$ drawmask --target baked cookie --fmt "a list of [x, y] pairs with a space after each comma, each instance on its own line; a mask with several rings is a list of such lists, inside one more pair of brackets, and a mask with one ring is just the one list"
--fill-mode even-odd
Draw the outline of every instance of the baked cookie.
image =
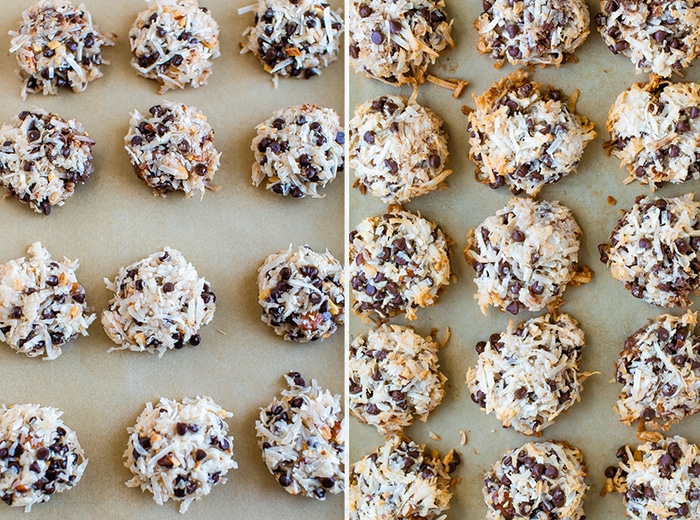
[[547, 184], [556, 182], [576, 169], [587, 144], [596, 137], [593, 123], [583, 116], [576, 114], [573, 107], [575, 100], [567, 100], [559, 90], [534, 82], [530, 82], [526, 71], [518, 70], [499, 81], [479, 97], [474, 95], [476, 110], [468, 114], [469, 156], [476, 166], [476, 180], [495, 189], [508, 184], [513, 193], [524, 192], [533, 197]]
[[420, 84], [424, 82], [428, 66], [434, 63], [439, 56], [451, 49], [454, 45], [451, 34], [453, 20], [448, 20], [444, 0], [402, 0], [398, 2], [386, 2], [382, 0], [352, 0], [348, 14], [349, 58], [354, 69], [369, 78], [373, 78], [397, 86], [404, 84]]
[[451, 273], [449, 259], [451, 240], [431, 221], [396, 206], [383, 215], [365, 218], [350, 234], [348, 273], [353, 294], [352, 310], [364, 318], [385, 320], [403, 312], [408, 320], [416, 319], [416, 308], [433, 305], [444, 286], [450, 283]]
[[689, 193], [679, 197], [667, 198], [658, 198], [642, 196], [637, 197], [634, 206], [619, 219], [609, 236], [609, 243], [599, 245], [600, 260], [610, 268], [613, 278], [623, 282], [632, 295], [649, 303], [663, 307], [685, 307], [691, 304], [689, 296], [700, 287], [700, 258], [698, 250], [700, 246], [700, 203], [693, 200], [693, 194]]
[[139, 74], [147, 78], [156, 80], [160, 85], [159, 94], [189, 85], [195, 88], [206, 84], [211, 72], [212, 61], [220, 56], [218, 36], [219, 27], [208, 8], [200, 6], [197, 0], [147, 0], [149, 6], [139, 13], [129, 32], [129, 40], [132, 57], [131, 65]]
[[458, 454], [452, 450], [442, 458], [437, 452], [431, 453], [426, 452], [423, 445], [419, 445], [408, 439], [396, 436], [370, 454], [362, 458], [352, 466], [349, 478], [349, 504], [350, 520], [376, 519], [399, 520], [421, 518], [428, 520], [436, 520], [449, 506], [449, 502], [452, 496], [452, 487], [458, 480], [449, 475], [454, 472], [460, 461]]
[[138, 417], [134, 426], [127, 428], [128, 436], [127, 448], [124, 454], [125, 466], [133, 473], [133, 477], [125, 483], [129, 487], [139, 487], [152, 493], [154, 500], [159, 506], [171, 499], [181, 502], [179, 513], [185, 513], [192, 502], [202, 498], [210, 493], [214, 485], [226, 483], [227, 470], [238, 468], [233, 456], [233, 437], [228, 434], [228, 425], [224, 420], [233, 415], [222, 408], [209, 397], [198, 397], [185, 398], [180, 402], [163, 398], [154, 406], [150, 401]]
[[31, 111], [23, 110], [12, 123], [2, 125], [0, 129], [0, 182], [12, 196], [29, 205], [35, 212], [49, 215], [54, 206], [61, 206], [73, 195], [76, 185], [84, 184], [94, 171], [91, 148], [96, 143], [85, 131], [81, 123], [74, 119], [68, 120], [39, 108], [34, 107]]
[[266, 180], [266, 188], [278, 194], [295, 198], [302, 198], [308, 196], [315, 198], [324, 197], [318, 191], [326, 186], [336, 178], [337, 173], [344, 171], [344, 151], [345, 135], [338, 115], [333, 109], [320, 107], [313, 104], [303, 104], [285, 108], [274, 112], [271, 117], [256, 127], [256, 136], [252, 142], [251, 149], [254, 153], [255, 159], [252, 170], [252, 179], [255, 186]]
[[37, 242], [28, 247], [28, 258], [22, 257], [0, 266], [0, 341], [4, 341], [13, 349], [30, 357], [44, 356], [47, 360], [56, 359], [62, 352], [62, 346], [79, 335], [88, 336], [88, 328], [96, 316], [90, 311], [86, 302], [84, 289], [78, 282], [75, 272], [78, 267], [78, 261], [65, 258], [61, 261], [53, 260], [49, 252]]
[[121, 267], [114, 281], [105, 279], [106, 287], [115, 293], [102, 315], [102, 324], [107, 334], [117, 345], [109, 350], [124, 350], [156, 352], [161, 356], [169, 349], [181, 349], [186, 345], [197, 346], [202, 341], [198, 332], [200, 327], [209, 323], [214, 316], [216, 298], [207, 281], [199, 276], [193, 265], [187, 261], [179, 251], [166, 247], [161, 251], [157, 252], [126, 267]]
[[65, 425], [61, 417], [63, 412], [51, 407], [42, 407], [37, 404], [18, 404], [8, 407], [3, 406], [0, 410], [0, 499], [11, 507], [24, 507], [24, 512], [30, 512], [33, 505], [46, 502], [56, 493], [63, 493], [78, 484], [88, 463], [75, 432]]
[[269, 406], [261, 408], [259, 418], [256, 422], [256, 434], [266, 466], [288, 493], [323, 500], [330, 494], [343, 493], [345, 476], [344, 457], [346, 437], [345, 423], [341, 409], [341, 397], [321, 388], [314, 379], [309, 386], [298, 372], [291, 372], [285, 375], [289, 389], [283, 390], [280, 398], [274, 397]]
[[364, 336], [360, 335], [350, 344], [348, 369], [349, 373], [349, 400], [350, 412], [361, 422], [375, 426], [380, 433], [387, 437], [402, 433], [403, 428], [413, 423], [414, 417], [426, 422], [429, 413], [439, 405], [445, 393], [444, 385], [447, 379], [439, 370], [438, 349], [442, 346], [429, 336], [423, 337], [407, 326], [384, 324]]
[[629, 1], [601, 0], [601, 12], [595, 16], [595, 22], [605, 43], [613, 54], [621, 54], [629, 58], [635, 66], [636, 72], [652, 73], [667, 77], [674, 73], [680, 74], [700, 53], [700, 4], [695, 0], [635, 0]]
[[558, 202], [540, 201], [513, 196], [507, 205], [485, 220], [477, 228], [469, 230], [467, 238], [468, 245], [464, 252], [467, 262], [471, 264], [476, 272], [475, 282], [477, 286], [476, 298], [483, 313], [492, 305], [515, 315], [522, 309], [535, 312], [561, 304], [561, 297], [568, 284], [578, 285], [589, 282], [592, 275], [587, 267], [578, 265], [578, 252], [582, 233], [570, 210]]
[[258, 271], [258, 280], [259, 302], [263, 310], [261, 319], [287, 341], [306, 342], [325, 339], [335, 332], [344, 322], [344, 272], [342, 264], [327, 250], [323, 253], [317, 253], [306, 244], [293, 251], [292, 246], [287, 250], [268, 256]]
[[24, 100], [27, 93], [41, 93], [45, 95], [57, 95], [59, 86], [70, 88], [75, 92], [83, 92], [90, 82], [102, 76], [101, 65], [110, 63], [102, 59], [101, 47], [114, 45], [117, 39], [114, 33], [102, 33], [92, 21], [92, 17], [82, 3], [76, 8], [69, 0], [40, 0], [38, 3], [22, 11], [22, 21], [17, 31], [10, 31], [11, 40], [10, 52], [15, 54], [20, 69], [19, 73], [23, 83], [21, 94]]
[[589, 33], [590, 16], [585, 0], [545, 1], [526, 0], [517, 3], [507, 0], [483, 1], [484, 12], [473, 23], [479, 35], [477, 50], [480, 54], [490, 55], [496, 68], [500, 68], [507, 59], [513, 65], [523, 66], [534, 65], [554, 65], [559, 66], [567, 61], [576, 61], [573, 55], [575, 50], [584, 42]]
[[488, 413], [494, 413], [497, 419], [506, 427], [513, 427], [516, 431], [528, 435], [538, 435], [562, 413], [579, 400], [583, 382], [587, 376], [579, 371], [581, 351], [584, 345], [584, 334], [574, 319], [566, 314], [546, 314], [520, 323], [516, 328], [510, 323], [506, 332], [492, 334], [487, 342], [481, 341], [475, 346], [479, 356], [476, 366], [469, 368], [466, 378], [472, 400]]
[[129, 130], [125, 138], [125, 146], [136, 175], [147, 183], [156, 195], [165, 197], [168, 192], [179, 191], [190, 197], [199, 191], [203, 196], [205, 189], [219, 189], [211, 182], [219, 166], [221, 154], [217, 151], [214, 141], [214, 131], [203, 114], [195, 107], [167, 101], [163, 101], [149, 108], [148, 114], [143, 114], [136, 110], [131, 114]]
[[404, 202], [446, 185], [444, 181], [453, 171], [444, 168], [449, 159], [449, 153], [447, 145], [448, 135], [442, 128], [443, 120], [431, 110], [401, 96], [383, 96], [357, 106], [354, 117], [349, 124], [350, 141], [349, 145], [350, 167], [354, 169], [360, 193], [369, 192], [386, 203]]

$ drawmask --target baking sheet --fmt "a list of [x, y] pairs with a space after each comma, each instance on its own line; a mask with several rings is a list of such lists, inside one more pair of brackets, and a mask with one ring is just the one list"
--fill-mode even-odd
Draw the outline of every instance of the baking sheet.
[[[218, 300], [214, 320], [201, 330], [201, 346], [166, 353], [161, 360], [155, 355], [125, 351], [105, 353], [112, 345], [97, 319], [90, 328], [90, 336], [72, 341], [56, 361], [45, 362], [20, 355], [3, 345], [0, 349], [0, 403], [35, 402], [63, 409], [65, 423], [75, 429], [90, 461], [82, 481], [73, 489], [33, 508], [32, 518], [175, 518], [179, 502], [157, 506], [150, 495], [123, 485], [131, 474], [122, 464], [128, 428], [149, 400], [208, 394], [234, 415], [229, 421], [239, 468], [229, 472], [227, 484], [215, 486], [210, 496], [191, 505], [186, 518], [276, 518], [281, 510], [293, 518], [342, 519], [343, 497], [335, 495], [324, 502], [288, 495], [267, 471], [255, 439], [254, 422], [261, 408], [283, 389], [283, 374], [294, 369], [336, 393], [343, 392], [343, 330], [321, 343], [302, 345], [286, 343], [260, 320], [256, 281], [257, 269], [268, 254], [306, 243], [318, 250], [328, 248], [340, 260], [343, 256], [343, 179], [338, 179], [325, 190], [325, 199], [287, 200], [251, 183], [252, 153], [249, 148], [255, 125], [286, 105], [310, 102], [331, 107], [343, 115], [343, 61], [334, 62], [321, 76], [308, 80], [281, 80], [277, 90], [254, 56], [238, 54], [244, 28], [253, 21], [253, 13], [238, 17], [236, 10], [250, 1], [204, 0], [221, 28], [221, 57], [215, 60], [208, 86], [157, 95], [157, 83], [137, 76], [129, 64], [128, 31], [136, 16], [147, 4], [142, 0], [85, 0], [100, 30], [118, 33], [119, 42], [102, 53], [112, 64], [104, 68], [105, 75], [79, 94], [64, 90], [57, 98], [32, 95], [22, 102], [14, 57], [9, 55], [9, 30], [17, 28], [23, 10], [35, 0], [4, 0], [0, 20], [0, 120], [9, 121], [24, 108], [37, 105], [67, 118], [78, 117], [94, 140], [95, 174], [65, 205], [44, 218], [10, 197], [0, 197], [0, 263], [25, 255], [28, 244], [40, 240], [55, 257], [79, 258], [78, 280], [86, 287], [88, 303], [100, 314], [110, 297], [102, 278], [115, 276], [119, 267], [138, 260], [166, 245], [178, 249], [209, 280]], [[176, 193], [159, 199], [135, 176], [122, 145], [132, 109], [145, 110], [162, 99], [186, 102], [203, 110], [215, 130], [217, 148], [223, 153], [221, 166], [214, 179], [223, 189], [190, 199]], [[0, 507], [2, 518], [28, 518], [19, 508]]]
[[[594, 121], [598, 137], [588, 145], [577, 173], [545, 187], [537, 198], [560, 201], [571, 208], [584, 233], [579, 259], [595, 272], [591, 284], [566, 290], [562, 309], [576, 318], [587, 335], [582, 357], [582, 371], [600, 371], [585, 382], [581, 400], [544, 432], [541, 439], [565, 439], [581, 449], [589, 469], [589, 489], [584, 508], [589, 519], [621, 520], [625, 518], [621, 495], [600, 497], [606, 466], [616, 463], [615, 450], [624, 443], [636, 444], [636, 427], [624, 427], [613, 408], [621, 386], [610, 382], [614, 374], [614, 363], [626, 337], [645, 324], [647, 319], [664, 312], [631, 296], [598, 260], [597, 244], [605, 242], [622, 209], [629, 209], [637, 195], [648, 193], [647, 186], [621, 184], [626, 174], [615, 157], [606, 157], [602, 145], [609, 138], [604, 127], [608, 111], [618, 94], [633, 83], [647, 80], [645, 75], [636, 75], [629, 59], [609, 53], [592, 22], [601, 5], [590, 0], [591, 33], [576, 53], [579, 63], [532, 71], [531, 79], [561, 88], [567, 96], [580, 89], [577, 111]], [[473, 269], [466, 264], [462, 252], [466, 245], [466, 233], [508, 202], [511, 195], [506, 187], [494, 191], [474, 180], [474, 166], [468, 159], [467, 118], [461, 112], [462, 105], [474, 106], [471, 93], [481, 94], [496, 81], [516, 69], [507, 63], [499, 70], [493, 67], [491, 59], [476, 52], [477, 33], [471, 24], [481, 12], [481, 2], [447, 2], [447, 11], [454, 18], [453, 35], [457, 46], [429, 70], [441, 77], [453, 77], [469, 80], [469, 86], [458, 101], [446, 90], [427, 83], [420, 87], [417, 100], [437, 112], [445, 121], [445, 129], [449, 133], [452, 175], [447, 179], [450, 188], [414, 199], [404, 206], [434, 221], [455, 240], [451, 263], [458, 282], [446, 288], [435, 306], [418, 311], [418, 319], [411, 323], [420, 333], [428, 334], [431, 329], [451, 328], [452, 338], [440, 353], [441, 366], [448, 379], [445, 399], [424, 423], [417, 423], [404, 431], [412, 439], [444, 453], [453, 447], [462, 454], [462, 463], [455, 474], [462, 479], [455, 489], [447, 519], [485, 518], [486, 510], [481, 493], [484, 473], [508, 450], [534, 439], [503, 428], [493, 415], [487, 415], [472, 402], [464, 379], [468, 367], [476, 364], [475, 342], [487, 339], [491, 333], [505, 330], [510, 316], [493, 309], [483, 316], [474, 299]], [[350, 118], [355, 105], [384, 94], [396, 94], [400, 89], [364, 78], [350, 70]], [[351, 419], [351, 460], [355, 461], [384, 442], [375, 429]], [[355, 188], [350, 194], [350, 230], [364, 217], [383, 212], [386, 206], [369, 195], [361, 196]], [[692, 442], [700, 442], [700, 417], [690, 417], [671, 429], [669, 433], [684, 435]], [[673, 196], [699, 189], [697, 180], [680, 185], [667, 185], [655, 193], [661, 196]], [[370, 329], [353, 315], [349, 325], [351, 338]], [[685, 78], [696, 82], [700, 77], [700, 66], [689, 68]], [[460, 447], [460, 431], [467, 432], [468, 444]], [[536, 314], [519, 313], [516, 323]], [[430, 440], [430, 431], [442, 437], [440, 441]], [[409, 96], [412, 89], [403, 86], [400, 93]], [[607, 196], [615, 197], [617, 205], [609, 205]]]

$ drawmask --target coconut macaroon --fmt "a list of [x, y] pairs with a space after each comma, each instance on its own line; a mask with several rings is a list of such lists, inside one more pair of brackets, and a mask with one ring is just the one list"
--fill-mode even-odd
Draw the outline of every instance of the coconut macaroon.
[[121, 267], [114, 281], [104, 280], [108, 289], [115, 292], [102, 316], [102, 324], [108, 336], [118, 345], [109, 351], [127, 349], [139, 352], [156, 352], [161, 356], [169, 349], [180, 349], [187, 345], [196, 346], [202, 342], [198, 330], [210, 322], [214, 315], [216, 298], [207, 281], [198, 275], [193, 265], [186, 261], [181, 252], [168, 247], [126, 267]]
[[199, 500], [209, 494], [215, 485], [226, 483], [228, 470], [238, 468], [233, 456], [233, 437], [228, 434], [228, 425], [224, 420], [232, 415], [208, 397], [185, 398], [180, 402], [162, 397], [155, 405], [149, 402], [138, 417], [134, 426], [127, 428], [128, 436], [127, 448], [124, 454], [125, 466], [133, 473], [133, 477], [125, 483], [129, 487], [139, 487], [152, 493], [154, 500], [159, 506], [171, 499], [181, 502], [179, 509], [180, 513], [185, 513], [192, 502]]
[[343, 493], [345, 476], [344, 455], [346, 440], [346, 429], [341, 408], [341, 397], [321, 388], [314, 379], [309, 385], [298, 372], [291, 372], [285, 375], [289, 389], [283, 390], [280, 397], [275, 397], [267, 407], [261, 409], [259, 419], [255, 421], [258, 444], [262, 450], [263, 461], [282, 487], [290, 494], [325, 500], [329, 494]]
[[168, 101], [164, 101], [150, 107], [146, 115], [136, 110], [132, 113], [128, 132], [125, 138], [125, 146], [136, 175], [143, 180], [153, 191], [154, 195], [166, 196], [169, 192], [180, 191], [191, 198], [197, 191], [203, 195], [206, 188], [215, 190], [219, 187], [212, 184], [213, 177], [219, 167], [221, 154], [217, 151], [214, 141], [214, 131], [203, 114], [195, 107]]
[[444, 168], [449, 159], [448, 136], [442, 127], [444, 121], [431, 110], [402, 96], [383, 96], [357, 106], [354, 117], [349, 124], [349, 165], [354, 169], [360, 193], [368, 192], [387, 203], [405, 202], [446, 185], [444, 181], [453, 171]]
[[590, 16], [585, 0], [545, 1], [526, 0], [517, 4], [508, 0], [483, 1], [484, 12], [474, 21], [474, 26], [479, 34], [477, 49], [479, 53], [489, 55], [494, 61], [495, 68], [500, 68], [507, 59], [511, 64], [520, 66], [535, 65], [560, 65], [568, 61], [576, 61], [573, 55], [575, 50], [584, 42], [589, 33]]
[[607, 152], [620, 159], [621, 165], [629, 171], [624, 183], [630, 183], [636, 180], [643, 184], [648, 184], [652, 191], [666, 182], [679, 183], [692, 179], [700, 179], [700, 161], [696, 155], [700, 150], [700, 83], [673, 83], [655, 75], [646, 83], [636, 83], [620, 94], [609, 111], [607, 124], [610, 140], [605, 145]]
[[219, 27], [208, 8], [200, 6], [197, 0], [146, 0], [149, 6], [139, 13], [129, 33], [129, 40], [132, 56], [131, 65], [141, 75], [147, 78], [156, 80], [161, 86], [159, 92], [161, 94], [171, 89], [183, 88], [189, 85], [195, 88], [206, 84], [211, 72], [212, 60], [220, 56], [219, 43]]
[[97, 316], [88, 309], [84, 288], [79, 284], [75, 274], [78, 267], [78, 261], [65, 258], [61, 261], [53, 260], [50, 253], [37, 241], [28, 248], [28, 256], [0, 265], [0, 341], [4, 341], [13, 349], [30, 357], [44, 356], [47, 360], [56, 359], [62, 352], [62, 346], [79, 335], [87, 336], [89, 326]]
[[700, 53], [700, 7], [695, 0], [637, 0], [630, 2], [623, 2], [608, 0], [600, 0], [601, 12], [595, 16], [595, 22], [605, 43], [613, 54], [620, 54], [629, 58], [634, 65], [637, 73], [652, 73], [667, 77], [674, 73], [680, 74]]
[[435, 62], [440, 55], [450, 50], [454, 45], [451, 34], [453, 20], [448, 20], [444, 0], [401, 0], [394, 2], [386, 2], [382, 0], [352, 0], [348, 14], [349, 52], [350, 63], [356, 71], [366, 76], [397, 86], [405, 84], [420, 84], [425, 81], [427, 74], [427, 67]]
[[637, 197], [634, 206], [619, 219], [609, 236], [609, 243], [599, 245], [600, 260], [610, 268], [612, 276], [623, 283], [633, 296], [655, 305], [663, 307], [685, 307], [691, 304], [689, 297], [700, 287], [700, 221], [700, 203], [694, 201], [692, 192], [679, 197], [667, 198], [658, 198], [642, 196]]
[[24, 507], [24, 512], [30, 512], [33, 505], [46, 502], [55, 494], [64, 492], [78, 484], [88, 463], [87, 459], [75, 432], [65, 425], [61, 417], [64, 413], [52, 407], [43, 407], [37, 404], [18, 404], [0, 409], [0, 499], [11, 507]]
[[542, 520], [556, 519], [581, 520], [585, 518], [583, 507], [583, 499], [588, 487], [584, 479], [587, 473], [581, 452], [576, 448], [563, 441], [549, 441], [545, 442], [530, 442], [509, 451], [486, 474], [484, 480], [483, 495], [488, 509], [486, 520], [510, 520], [514, 518], [536, 518]]
[[314, 104], [302, 104], [277, 110], [265, 121], [256, 126], [256, 136], [250, 145], [256, 159], [252, 169], [253, 184], [257, 186], [266, 180], [266, 188], [277, 194], [299, 198], [307, 197], [320, 198], [324, 196], [317, 191], [325, 187], [336, 178], [337, 173], [344, 171], [344, 151], [345, 135], [338, 115], [333, 109], [320, 107]]
[[568, 284], [577, 285], [589, 282], [592, 274], [589, 268], [578, 264], [581, 231], [570, 210], [561, 203], [513, 197], [507, 205], [485, 220], [477, 228], [469, 230], [467, 238], [468, 245], [464, 252], [466, 260], [477, 271], [474, 280], [477, 286], [476, 298], [483, 313], [492, 305], [516, 315], [521, 309], [536, 312], [548, 307], [553, 308], [561, 304], [561, 297]]
[[466, 379], [473, 400], [487, 413], [493, 413], [505, 426], [527, 435], [541, 435], [542, 430], [551, 425], [558, 416], [579, 400], [583, 382], [588, 375], [579, 371], [581, 351], [584, 345], [584, 334], [574, 319], [566, 314], [545, 314], [520, 323], [516, 328], [511, 321], [506, 332], [492, 334], [487, 342], [481, 341], [475, 346], [479, 356], [476, 366], [468, 369]]
[[349, 511], [351, 520], [377, 519], [408, 520], [415, 518], [433, 520], [444, 517], [440, 515], [449, 508], [449, 502], [452, 496], [452, 488], [457, 482], [457, 478], [449, 475], [455, 471], [460, 461], [458, 454], [452, 450], [442, 458], [437, 452], [428, 453], [423, 445], [419, 445], [408, 439], [397, 436], [358, 461], [352, 466], [349, 478]]
[[114, 45], [117, 39], [114, 33], [102, 33], [92, 21], [92, 17], [82, 3], [76, 8], [69, 0], [42, 0], [22, 12], [22, 21], [17, 31], [9, 31], [11, 37], [10, 52], [15, 54], [20, 70], [20, 76], [23, 81], [22, 98], [25, 99], [27, 93], [41, 93], [45, 95], [57, 95], [59, 87], [71, 88], [75, 92], [83, 92], [90, 82], [102, 76], [101, 65], [109, 63], [102, 58], [101, 47]]
[[408, 320], [416, 319], [416, 308], [434, 305], [442, 289], [450, 283], [451, 272], [449, 259], [451, 240], [432, 222], [416, 214], [404, 210], [399, 206], [393, 206], [386, 214], [365, 218], [349, 236], [349, 260], [348, 272], [353, 295], [352, 310], [364, 318], [385, 320], [403, 312]]
[[469, 156], [476, 166], [476, 180], [495, 189], [508, 184], [513, 193], [524, 192], [533, 197], [547, 184], [556, 182], [576, 169], [587, 144], [596, 137], [593, 123], [574, 111], [576, 94], [569, 101], [559, 90], [529, 80], [527, 71], [518, 70], [499, 81], [481, 96], [473, 95], [477, 109], [468, 114]]

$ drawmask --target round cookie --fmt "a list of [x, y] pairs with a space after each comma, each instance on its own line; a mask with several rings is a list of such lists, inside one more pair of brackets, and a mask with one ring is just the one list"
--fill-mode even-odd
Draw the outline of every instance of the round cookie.
[[439, 370], [438, 349], [442, 346], [429, 337], [422, 337], [410, 327], [385, 324], [369, 332], [366, 337], [360, 335], [350, 344], [348, 365], [349, 377], [349, 400], [350, 412], [361, 422], [375, 426], [384, 437], [402, 433], [403, 428], [413, 423], [414, 417], [426, 422], [429, 413], [439, 405], [445, 393], [444, 386], [447, 379]]
[[568, 61], [576, 61], [573, 55], [575, 50], [584, 42], [589, 33], [590, 16], [585, 0], [546, 0], [542, 1], [528, 0], [516, 3], [511, 0], [483, 1], [484, 12], [473, 23], [479, 35], [477, 50], [480, 54], [488, 55], [495, 61], [494, 66], [499, 69], [507, 59], [513, 65], [521, 66], [538, 65], [560, 65]]
[[349, 145], [350, 167], [354, 169], [360, 193], [369, 192], [386, 203], [404, 202], [446, 185], [444, 181], [453, 171], [444, 168], [450, 157], [447, 145], [448, 136], [442, 127], [444, 121], [431, 110], [401, 96], [383, 96], [357, 106], [354, 117], [349, 124], [350, 141]]
[[41, 0], [22, 12], [22, 21], [17, 31], [11, 31], [10, 52], [15, 54], [20, 69], [19, 74], [23, 82], [21, 93], [23, 100], [27, 93], [41, 93], [45, 95], [57, 95], [59, 86], [70, 88], [75, 92], [83, 92], [90, 82], [102, 76], [101, 64], [109, 64], [101, 56], [101, 47], [114, 45], [117, 39], [114, 33], [102, 33], [92, 21], [92, 17], [82, 3], [76, 9], [69, 0]]
[[349, 478], [349, 504], [350, 520], [374, 519], [407, 520], [418, 518], [433, 520], [444, 517], [439, 515], [449, 508], [449, 502], [452, 496], [452, 487], [458, 480], [450, 476], [460, 462], [458, 454], [452, 450], [442, 458], [437, 452], [431, 453], [426, 452], [423, 445], [419, 445], [408, 439], [397, 436], [358, 461], [352, 466]]
[[584, 343], [584, 334], [575, 320], [566, 314], [546, 314], [521, 323], [515, 328], [511, 322], [506, 332], [493, 334], [487, 342], [481, 341], [475, 346], [479, 357], [475, 367], [470, 367], [466, 377], [472, 400], [488, 413], [493, 413], [504, 425], [526, 435], [538, 435], [562, 413], [579, 400], [583, 382], [587, 376], [579, 371], [580, 356]]
[[269, 406], [261, 408], [259, 418], [256, 422], [256, 435], [266, 466], [288, 493], [323, 500], [329, 495], [344, 492], [344, 456], [346, 436], [346, 429], [341, 409], [341, 397], [321, 388], [314, 379], [309, 386], [298, 372], [290, 372], [285, 377], [289, 386], [289, 390], [283, 390], [280, 398], [274, 397]]
[[65, 258], [61, 261], [53, 260], [49, 252], [37, 242], [28, 247], [28, 256], [17, 259], [0, 266], [0, 341], [4, 341], [13, 349], [30, 357], [44, 356], [47, 360], [56, 359], [62, 352], [62, 346], [79, 335], [88, 336], [88, 328], [95, 318], [95, 314], [90, 312], [86, 302], [84, 289], [78, 282], [75, 272], [78, 267], [78, 261]]
[[197, 332], [200, 327], [209, 323], [214, 316], [216, 298], [207, 281], [199, 276], [193, 265], [187, 261], [179, 251], [166, 247], [161, 251], [157, 252], [126, 267], [121, 267], [114, 281], [105, 279], [106, 287], [115, 293], [102, 316], [102, 324], [107, 334], [118, 346], [109, 350], [126, 350], [156, 352], [161, 356], [169, 349], [182, 349], [185, 345], [198, 346], [202, 340]]
[[387, 214], [365, 218], [350, 234], [348, 273], [353, 294], [352, 310], [364, 318], [384, 320], [403, 312], [408, 320], [416, 319], [416, 308], [434, 305], [443, 287], [450, 283], [451, 272], [449, 258], [451, 240], [433, 222], [398, 207], [390, 207]]
[[700, 203], [693, 200], [693, 194], [689, 193], [679, 197], [669, 198], [637, 197], [634, 206], [619, 219], [609, 236], [610, 243], [599, 245], [600, 260], [610, 268], [613, 278], [623, 282], [632, 295], [654, 305], [665, 307], [685, 307], [691, 304], [689, 296], [700, 287], [700, 258], [697, 253], [700, 246]]
[[131, 115], [129, 130], [125, 138], [125, 146], [136, 175], [147, 183], [156, 195], [165, 197], [168, 192], [180, 191], [191, 198], [198, 191], [203, 196], [205, 189], [219, 189], [211, 182], [219, 166], [221, 154], [217, 151], [214, 141], [214, 131], [203, 114], [195, 107], [167, 101], [163, 101], [150, 107], [148, 115], [135, 110]]
[[556, 182], [576, 169], [587, 144], [596, 137], [593, 123], [586, 118], [574, 112], [574, 100], [567, 101], [560, 91], [552, 87], [529, 81], [527, 71], [518, 70], [499, 81], [479, 97], [474, 95], [476, 110], [468, 114], [469, 156], [476, 166], [476, 180], [495, 189], [508, 184], [513, 193], [524, 192], [533, 197], [547, 184]]
[[653, 75], [648, 83], [636, 83], [619, 95], [608, 113], [607, 128], [611, 138], [605, 145], [607, 152], [620, 159], [621, 165], [627, 168], [628, 175], [624, 182], [629, 183], [637, 180], [642, 184], [648, 184], [651, 190], [662, 186], [664, 182], [679, 183], [692, 179], [700, 179], [700, 161], [696, 155], [700, 150], [700, 84], [688, 82], [674, 83]]
[[627, 2], [616, 0], [600, 0], [601, 12], [595, 16], [595, 23], [605, 43], [613, 54], [621, 54], [629, 58], [635, 66], [636, 72], [652, 73], [667, 77], [674, 73], [680, 74], [700, 53], [700, 7], [695, 0], [638, 0]]
[[345, 136], [338, 114], [332, 109], [319, 107], [313, 104], [304, 104], [285, 108], [274, 112], [271, 117], [256, 127], [256, 136], [252, 142], [251, 149], [254, 153], [255, 159], [252, 170], [252, 179], [255, 186], [266, 180], [266, 188], [278, 194], [295, 198], [302, 198], [308, 196], [315, 198], [324, 197], [317, 192], [333, 181], [338, 173], [344, 171], [344, 148]]
[[133, 477], [125, 483], [129, 487], [140, 487], [142, 491], [150, 491], [159, 506], [171, 499], [182, 502], [179, 508], [179, 513], [185, 513], [192, 502], [199, 500], [210, 493], [214, 485], [226, 483], [228, 470], [238, 468], [233, 456], [233, 437], [228, 434], [228, 424], [224, 421], [233, 414], [223, 409], [210, 398], [198, 396], [194, 398], [185, 398], [180, 402], [163, 398], [154, 406], [150, 401], [138, 417], [134, 426], [127, 428], [128, 436], [127, 448], [124, 454], [125, 466], [133, 473]]
[[427, 67], [435, 62], [438, 57], [452, 48], [454, 44], [451, 36], [452, 20], [448, 20], [444, 0], [407, 0], [397, 3], [380, 0], [352, 0], [348, 15], [349, 59], [354, 69], [369, 78], [374, 78], [392, 85], [419, 84], [425, 82]]
[[219, 28], [208, 8], [199, 6], [198, 0], [147, 0], [149, 5], [145, 10], [139, 12], [135, 21], [129, 32], [129, 41], [132, 56], [131, 65], [139, 74], [147, 78], [156, 80], [161, 85], [159, 95], [174, 88], [183, 88], [188, 85], [196, 88], [206, 84], [211, 73], [212, 60], [220, 56], [218, 36]]
[[64, 492], [78, 484], [88, 463], [75, 432], [65, 425], [61, 417], [63, 412], [51, 407], [42, 407], [36, 404], [18, 404], [8, 408], [4, 406], [0, 410], [0, 499], [11, 507], [24, 507], [24, 512], [30, 512], [33, 505], [46, 502], [55, 494]]
[[578, 265], [578, 252], [582, 233], [570, 210], [561, 203], [513, 197], [507, 205], [485, 220], [475, 229], [470, 229], [467, 238], [468, 245], [464, 252], [467, 262], [471, 264], [476, 272], [475, 282], [477, 286], [476, 298], [483, 313], [492, 305], [515, 315], [522, 309], [536, 312], [548, 307], [557, 307], [561, 302], [561, 297], [568, 284], [582, 284], [590, 281], [592, 274], [587, 267]]

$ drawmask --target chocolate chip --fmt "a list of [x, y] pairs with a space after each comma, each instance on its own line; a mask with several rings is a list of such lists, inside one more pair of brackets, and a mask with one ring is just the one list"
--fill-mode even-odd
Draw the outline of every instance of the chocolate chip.
[[398, 172], [398, 166], [397, 162], [393, 159], [389, 158], [390, 159], [385, 159], [384, 164], [388, 169], [390, 173], [394, 174]]
[[517, 301], [513, 301], [506, 307], [506, 311], [514, 315], [517, 315], [519, 311], [520, 307], [519, 303]]
[[617, 471], [617, 468], [613, 466], [608, 466], [605, 470], [605, 474], [606, 478], [612, 478], [616, 475]]
[[40, 137], [40, 135], [41, 135], [39, 131], [35, 129], [32, 129], [28, 131], [27, 136], [29, 142], [37, 141]]
[[523, 242], [525, 239], [525, 235], [522, 231], [515, 229], [514, 228], [511, 235], [514, 242]]
[[168, 293], [174, 291], [175, 288], [173, 283], [169, 282], [167, 282], [162, 286], [163, 292]]
[[376, 30], [371, 33], [371, 41], [375, 44], [379, 45], [384, 41], [384, 37], [382, 33]]
[[402, 27], [402, 25], [400, 21], [396, 20], [390, 20], [389, 23], [390, 33], [395, 34], [399, 33]]
[[475, 348], [476, 352], [479, 354], [483, 353], [485, 351], [486, 343], [487, 342], [481, 341], [480, 341], [476, 343]]
[[195, 166], [194, 170], [196, 174], [200, 176], [204, 176], [208, 173], [208, 169], [207, 165], [200, 163], [199, 163]]
[[429, 161], [428, 161], [431, 168], [436, 169], [440, 167], [441, 165], [441, 160], [439, 156], [439, 155], [434, 154], [429, 157]]
[[375, 142], [375, 134], [372, 130], [365, 132], [364, 136], [363, 137], [364, 141], [369, 144], [374, 144]]
[[188, 425], [186, 423], [182, 422], [178, 422], [176, 426], [176, 430], [178, 435], [182, 435], [181, 436], [186, 434], [188, 429]]

